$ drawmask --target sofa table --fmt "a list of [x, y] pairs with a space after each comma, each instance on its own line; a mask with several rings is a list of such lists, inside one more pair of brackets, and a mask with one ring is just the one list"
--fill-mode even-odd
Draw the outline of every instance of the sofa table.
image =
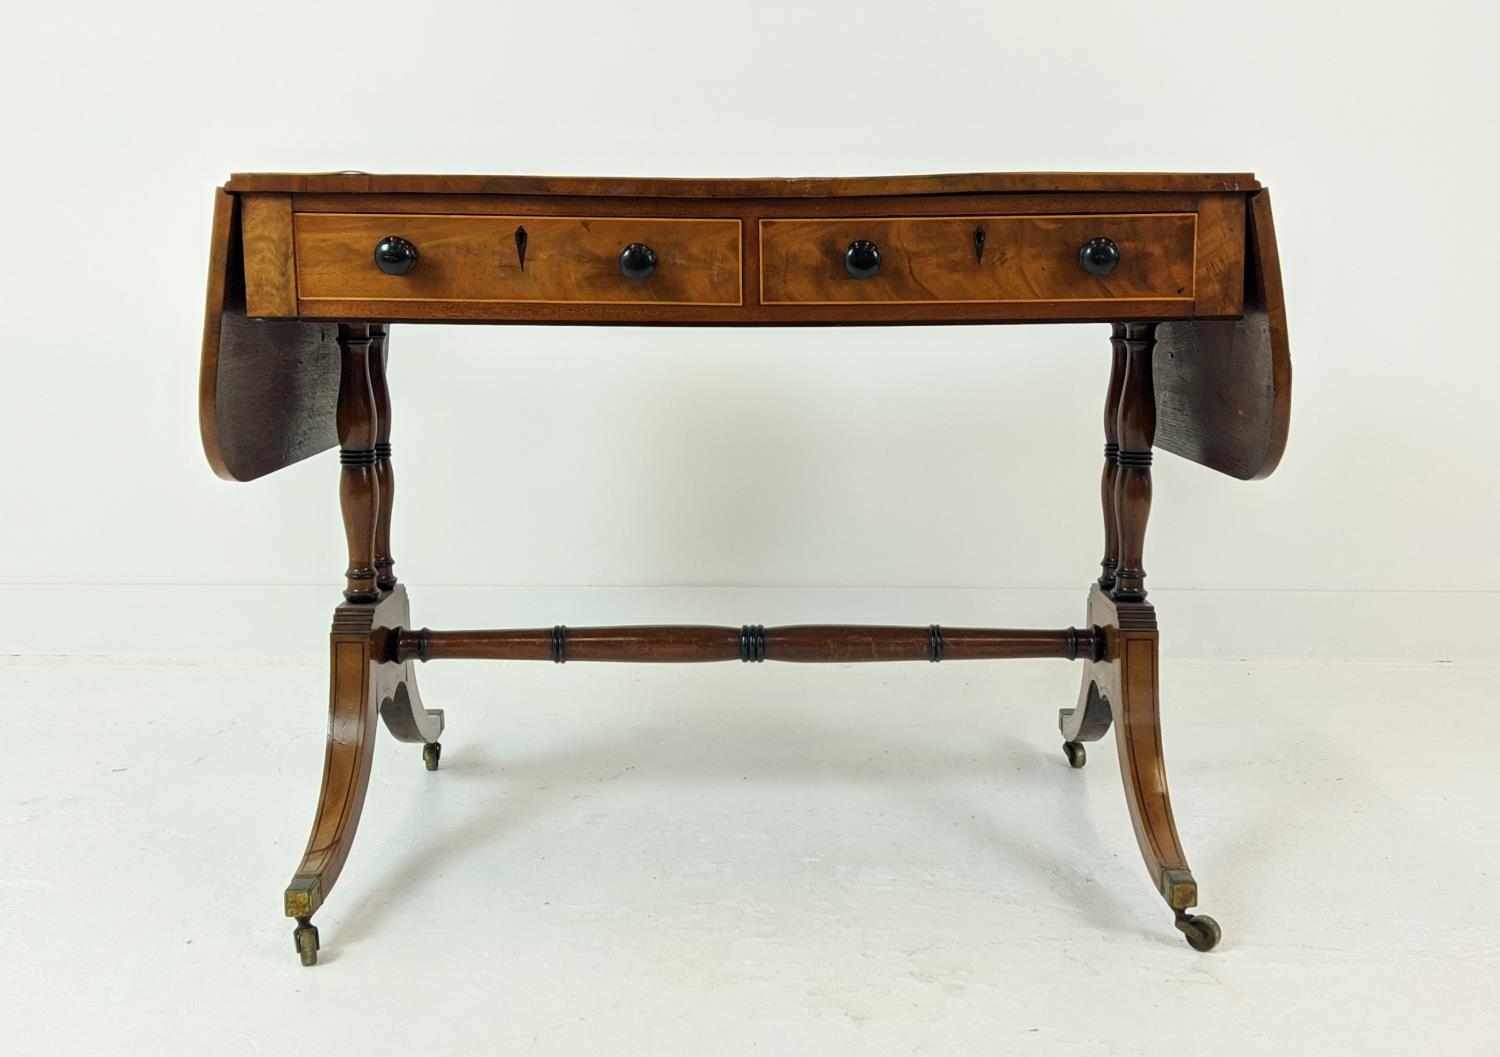
[[[427, 769], [438, 769], [444, 713], [422, 706], [415, 664], [452, 657], [571, 662], [836, 662], [1059, 658], [1084, 664], [1078, 703], [1059, 712], [1064, 752], [1075, 769], [1113, 723], [1127, 802], [1145, 867], [1190, 945], [1206, 952], [1221, 938], [1213, 919], [1192, 913], [1199, 895], [1172, 818], [1159, 729], [1158, 630], [1143, 563], [1154, 447], [1247, 481], [1271, 474], [1285, 449], [1291, 364], [1269, 194], [1250, 174], [977, 174], [875, 178], [707, 180], [342, 174], [236, 174], [216, 193], [200, 383], [200, 425], [207, 459], [220, 477], [247, 482], [337, 446], [340, 505], [348, 549], [343, 600], [333, 614], [328, 732], [321, 790], [309, 844], [284, 895], [302, 964], [316, 963], [320, 935], [311, 920], [342, 872], [362, 812], [379, 718], [396, 739], [423, 744]], [[405, 587], [397, 581], [390, 532], [394, 486], [387, 362], [391, 324], [444, 322], [731, 326], [815, 326], [1103, 322], [1112, 325], [1104, 416], [1103, 558], [1081, 626], [1052, 630], [854, 625], [549, 627], [445, 632], [412, 626]]]

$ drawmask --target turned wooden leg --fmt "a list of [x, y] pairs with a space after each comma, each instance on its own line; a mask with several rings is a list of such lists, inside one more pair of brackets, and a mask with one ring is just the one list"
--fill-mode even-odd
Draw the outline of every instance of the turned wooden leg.
[[[1197, 886], [1187, 862], [1175, 824], [1167, 785], [1159, 717], [1158, 632], [1154, 608], [1145, 601], [1143, 549], [1151, 498], [1151, 449], [1154, 442], [1155, 412], [1151, 370], [1154, 324], [1128, 324], [1124, 329], [1124, 380], [1116, 396], [1116, 376], [1112, 373], [1110, 399], [1117, 400], [1118, 469], [1113, 494], [1113, 508], [1118, 526], [1118, 564], [1112, 589], [1101, 579], [1089, 591], [1088, 618], [1102, 647], [1085, 667], [1078, 706], [1060, 712], [1060, 724], [1070, 765], [1081, 768], [1085, 759], [1082, 742], [1098, 740], [1114, 722], [1122, 780], [1138, 845], [1153, 883], [1174, 913], [1176, 926], [1196, 950], [1209, 951], [1220, 941], [1220, 928], [1210, 916], [1187, 913], [1198, 902]], [[1117, 328], [1116, 367], [1120, 365]]]
[[1104, 462], [1101, 478], [1101, 499], [1104, 526], [1105, 544], [1098, 584], [1107, 591], [1114, 588], [1119, 556], [1119, 536], [1115, 500], [1119, 463], [1118, 416], [1126, 369], [1126, 328], [1123, 323], [1112, 324], [1111, 339], [1111, 369], [1103, 416], [1105, 437]]
[[[293, 939], [304, 966], [315, 964], [321, 939], [310, 919], [327, 898], [343, 868], [356, 833], [369, 780], [378, 714], [400, 740], [428, 742], [434, 766], [442, 713], [423, 710], [410, 664], [394, 661], [389, 641], [394, 630], [410, 623], [406, 592], [393, 581], [383, 592], [377, 585], [377, 556], [389, 558], [389, 503], [383, 504], [375, 449], [382, 435], [380, 404], [388, 405], [383, 369], [375, 367], [383, 353], [367, 325], [340, 325], [339, 332], [342, 365], [337, 414], [341, 468], [339, 494], [349, 555], [344, 603], [335, 612], [330, 642], [330, 704], [323, 779], [311, 834], [302, 859], [284, 894], [285, 913], [297, 921]], [[376, 327], [376, 336], [383, 341], [384, 328]]]
[[373, 562], [373, 542], [379, 502], [378, 482], [374, 468], [377, 421], [370, 372], [371, 331], [364, 325], [339, 325], [341, 371], [336, 420], [341, 449], [339, 495], [348, 551], [344, 605], [336, 609], [330, 647], [330, 705], [323, 778], [314, 824], [304, 856], [284, 895], [285, 914], [297, 920], [293, 941], [304, 965], [315, 964], [321, 940], [310, 919], [326, 898], [341, 871], [356, 832], [368, 783], [374, 743], [374, 718], [382, 699], [371, 642], [378, 599]]
[[370, 327], [371, 340], [369, 367], [376, 421], [376, 433], [374, 447], [378, 498], [377, 513], [373, 542], [373, 564], [376, 574], [376, 588], [383, 592], [392, 590], [397, 584], [391, 545], [391, 521], [394, 499], [394, 478], [391, 460], [391, 403], [386, 377], [388, 350], [388, 325], [381, 324]]
[[1114, 492], [1114, 504], [1118, 526], [1119, 562], [1111, 595], [1117, 601], [1144, 601], [1146, 597], [1143, 551], [1152, 495], [1151, 467], [1156, 418], [1151, 358], [1155, 342], [1155, 324], [1130, 323], [1125, 326], [1126, 366], [1117, 419], [1119, 469]]
[[341, 472], [339, 493], [349, 557], [344, 595], [349, 602], [375, 602], [379, 596], [374, 565], [374, 540], [379, 513], [380, 491], [375, 463], [378, 422], [370, 369], [372, 338], [368, 325], [340, 325], [338, 339], [342, 360], [336, 419], [340, 445]]

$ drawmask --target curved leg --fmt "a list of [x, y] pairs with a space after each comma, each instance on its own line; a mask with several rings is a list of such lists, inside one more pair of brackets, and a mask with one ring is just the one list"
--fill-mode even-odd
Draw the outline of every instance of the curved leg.
[[315, 964], [319, 935], [310, 920], [329, 895], [347, 860], [358, 826], [369, 781], [376, 731], [376, 715], [396, 715], [395, 702], [406, 702], [408, 718], [421, 711], [423, 729], [441, 731], [441, 714], [424, 713], [413, 696], [415, 685], [405, 683], [407, 666], [385, 660], [386, 631], [399, 627], [405, 619], [407, 606], [403, 588], [376, 604], [345, 604], [336, 609], [330, 643], [331, 665], [330, 708], [323, 780], [311, 833], [304, 855], [284, 895], [285, 914], [298, 920], [294, 938], [304, 965]]
[[[436, 770], [441, 750], [439, 740], [444, 727], [443, 710], [426, 710], [422, 704], [415, 677], [415, 659], [394, 665], [394, 691], [380, 705], [380, 715], [390, 733], [399, 741], [425, 744], [424, 757], [429, 770]], [[397, 585], [382, 606], [382, 619], [388, 627], [410, 627], [409, 606], [405, 585]]]
[[[330, 706], [323, 779], [311, 834], [301, 862], [284, 895], [285, 913], [298, 921], [293, 938], [304, 966], [316, 963], [320, 936], [310, 920], [329, 895], [347, 859], [358, 825], [369, 781], [378, 712], [396, 735], [436, 743], [442, 716], [422, 710], [408, 665], [389, 660], [389, 630], [407, 623], [408, 605], [404, 588], [394, 587], [382, 595], [377, 585], [376, 539], [380, 524], [388, 524], [388, 506], [382, 514], [376, 452], [379, 416], [371, 373], [372, 345], [385, 337], [381, 327], [373, 337], [369, 326], [339, 325], [342, 364], [337, 419], [341, 448], [340, 501], [349, 553], [344, 604], [335, 611], [330, 641]], [[383, 372], [377, 373], [383, 391]]]
[[1154, 608], [1145, 601], [1144, 539], [1152, 498], [1151, 467], [1156, 415], [1151, 361], [1155, 342], [1155, 324], [1132, 323], [1112, 328], [1113, 366], [1106, 408], [1106, 463], [1103, 491], [1106, 537], [1105, 573], [1089, 591], [1088, 622], [1101, 631], [1105, 649], [1086, 668], [1078, 707], [1060, 712], [1060, 724], [1070, 765], [1081, 768], [1085, 759], [1082, 742], [1101, 738], [1114, 719], [1122, 779], [1138, 845], [1154, 884], [1175, 915], [1176, 924], [1194, 948], [1204, 952], [1217, 944], [1221, 932], [1212, 918], [1186, 913], [1197, 901], [1197, 888], [1180, 843], [1168, 793], [1159, 722], [1158, 635]]
[[[1221, 930], [1211, 917], [1186, 913], [1197, 903], [1197, 886], [1183, 851], [1172, 810], [1163, 756], [1159, 715], [1158, 634], [1153, 606], [1145, 603], [1114, 602], [1096, 585], [1089, 595], [1089, 620], [1104, 630], [1105, 648], [1103, 659], [1090, 665], [1084, 688], [1092, 688], [1104, 710], [1114, 718], [1122, 780], [1138, 845], [1153, 883], [1175, 915], [1175, 923], [1195, 949], [1207, 951], [1217, 944]], [[1089, 728], [1087, 719], [1078, 722], [1078, 730], [1093, 729], [1101, 736], [1109, 722]], [[1070, 733], [1065, 719], [1064, 734]]]
[[1109, 706], [1103, 697], [1095, 671], [1098, 662], [1088, 662], [1085, 669], [1078, 703], [1075, 708], [1059, 710], [1059, 727], [1064, 739], [1064, 751], [1071, 767], [1080, 768], [1086, 764], [1086, 752], [1083, 743], [1099, 740], [1109, 731], [1112, 717]]

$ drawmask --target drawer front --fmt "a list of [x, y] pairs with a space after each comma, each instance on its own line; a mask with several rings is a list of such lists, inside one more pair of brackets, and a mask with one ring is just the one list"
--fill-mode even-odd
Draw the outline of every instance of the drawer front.
[[[760, 222], [761, 294], [763, 304], [952, 303], [973, 302], [1046, 302], [1088, 300], [1194, 300], [1196, 214], [1174, 214], [795, 219], [770, 219]], [[1079, 259], [1082, 246], [1097, 238], [1108, 238], [1119, 248], [1118, 262], [1106, 276], [1090, 274]], [[879, 253], [878, 271], [862, 279], [851, 275], [844, 256], [855, 241], [873, 242]]]
[[[741, 223], [737, 220], [535, 216], [298, 213], [293, 217], [298, 297], [300, 301], [335, 300], [572, 303], [670, 303], [692, 305], [737, 305], [741, 303]], [[416, 265], [404, 274], [386, 274], [374, 261], [375, 246], [390, 236], [399, 236], [416, 248]], [[646, 278], [635, 280], [622, 275], [621, 252], [633, 243], [649, 247], [655, 255], [655, 267]]]

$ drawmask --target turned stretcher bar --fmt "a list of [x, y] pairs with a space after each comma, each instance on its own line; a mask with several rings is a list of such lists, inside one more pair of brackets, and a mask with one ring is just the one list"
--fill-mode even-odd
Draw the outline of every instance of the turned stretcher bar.
[[879, 625], [713, 626], [673, 625], [569, 628], [559, 624], [551, 628], [437, 631], [396, 628], [388, 631], [384, 649], [389, 661], [457, 659], [674, 663], [735, 661], [764, 662], [836, 663], [1044, 658], [1101, 660], [1105, 638], [1100, 628], [1044, 630], [883, 626]]

